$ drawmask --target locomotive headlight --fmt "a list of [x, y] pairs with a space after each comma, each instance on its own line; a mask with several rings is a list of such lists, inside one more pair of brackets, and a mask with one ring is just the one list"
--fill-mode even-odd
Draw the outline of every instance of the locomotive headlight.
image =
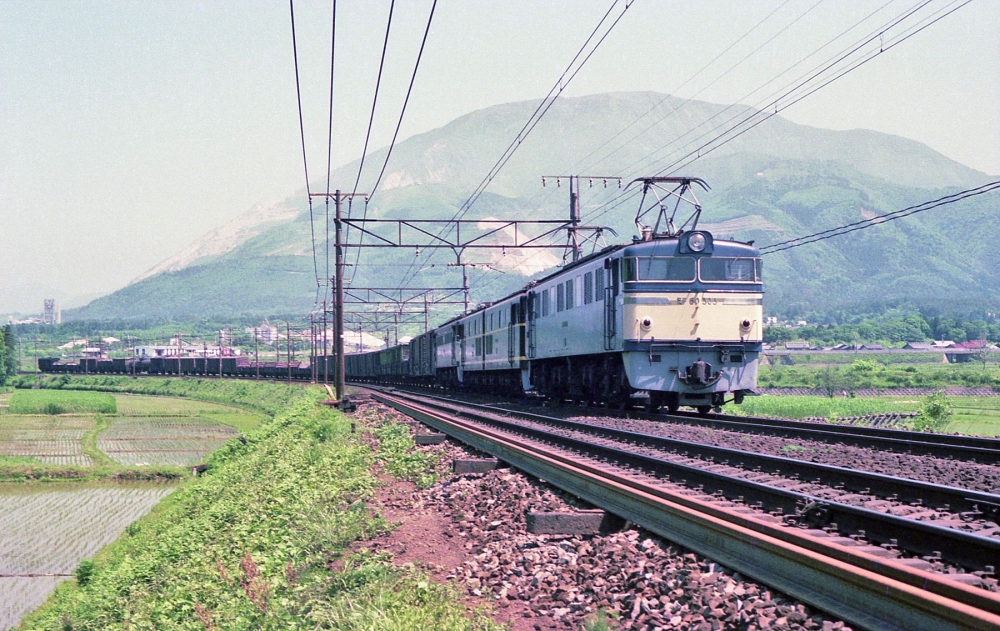
[[650, 319], [646, 318], [640, 321], [640, 328], [644, 331], [649, 331], [651, 327], [652, 323]]
[[741, 335], [747, 335], [751, 331], [752, 323], [749, 319], [745, 319], [740, 322], [739, 330]]
[[688, 239], [688, 245], [692, 252], [700, 252], [704, 250], [706, 245], [706, 239], [704, 235], [700, 233], [692, 233]]

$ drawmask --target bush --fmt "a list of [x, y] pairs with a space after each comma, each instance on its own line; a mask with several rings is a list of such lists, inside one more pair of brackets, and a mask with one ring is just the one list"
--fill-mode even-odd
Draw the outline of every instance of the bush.
[[947, 425], [952, 414], [951, 407], [947, 397], [940, 391], [923, 399], [920, 410], [917, 417], [913, 420], [913, 428], [918, 431], [939, 431]]
[[84, 586], [88, 585], [95, 569], [95, 565], [93, 561], [88, 559], [83, 559], [74, 572], [74, 575], [79, 585]]

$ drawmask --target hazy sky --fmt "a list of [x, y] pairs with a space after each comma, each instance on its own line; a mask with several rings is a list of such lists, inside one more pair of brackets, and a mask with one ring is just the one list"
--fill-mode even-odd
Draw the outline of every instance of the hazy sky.
[[[44, 293], [60, 299], [111, 291], [258, 202], [283, 199], [303, 186], [288, 2], [163, 1], [93, 2], [0, 0], [0, 313], [40, 303]], [[878, 23], [921, 2], [849, 0], [637, 0], [565, 94], [569, 96], [613, 91], [650, 90], [723, 103], [736, 101], [865, 16], [879, 9]], [[868, 128], [913, 138], [970, 167], [1000, 175], [1000, 0], [975, 0], [913, 38], [783, 113], [796, 122], [834, 129]], [[468, 112], [494, 104], [544, 96], [610, 4], [610, 0], [440, 0], [401, 137], [432, 129]], [[361, 155], [390, 0], [339, 0], [334, 166]], [[311, 176], [318, 182], [324, 172], [329, 68], [330, 2], [297, 1], [295, 8]], [[397, 0], [371, 150], [389, 143], [432, 0]], [[761, 26], [691, 81], [684, 82], [773, 11]], [[924, 15], [962, 3], [933, 0]]]

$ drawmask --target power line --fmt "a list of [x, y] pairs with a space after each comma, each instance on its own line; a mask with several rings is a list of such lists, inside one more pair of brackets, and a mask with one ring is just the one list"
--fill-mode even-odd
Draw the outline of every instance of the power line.
[[314, 302], [318, 301], [319, 283], [318, 265], [316, 255], [314, 217], [308, 170], [301, 93], [295, 26], [294, 7], [294, 0], [289, 0], [290, 15], [293, 51], [297, 101], [301, 144], [306, 188], [308, 197], [311, 235], [311, 245], [315, 279], [317, 284], [316, 298]]
[[[656, 173], [661, 175], [670, 169], [677, 170], [739, 137], [784, 110], [862, 66], [915, 35], [972, 1], [967, 0], [964, 3], [928, 22], [911, 32], [906, 32], [890, 44], [880, 46], [879, 50], [841, 70], [837, 70], [834, 76], [823, 80], [819, 85], [809, 86], [809, 82], [820, 77], [825, 72], [865, 45], [873, 42], [875, 38], [881, 38], [882, 33], [874, 35], [844, 55], [813, 74], [780, 97], [776, 98], [763, 110], [758, 110], [710, 141], [694, 149]], [[763, 114], [762, 118], [715, 145], [711, 145], [742, 126]], [[677, 166], [682, 160], [693, 155], [698, 156], [684, 164]], [[801, 89], [805, 89], [805, 93], [794, 94]], [[781, 102], [781, 100], [792, 97], [791, 101]]]
[[352, 198], [357, 191], [365, 160], [370, 139], [377, 103], [380, 85], [390, 33], [395, 1], [391, 0], [390, 9], [388, 17], [383, 47], [375, 89], [366, 138], [355, 184], [352, 191]]
[[383, 176], [395, 145], [405, 113], [415, 80], [425, 46], [435, 11], [437, 0], [433, 0], [428, 20], [409, 85], [396, 128], [380, 173], [369, 195], [369, 202], [375, 194]]
[[[435, 11], [437, 0], [433, 0], [424, 35], [420, 46], [411, 78], [393, 137], [380, 172], [366, 203], [364, 219], [367, 215], [367, 204], [375, 194], [386, 170], [389, 161], [398, 136], [419, 67]], [[357, 272], [361, 249], [357, 249], [354, 266], [352, 270], [351, 278], [348, 284], [352, 284]]]
[[[853, 64], [817, 86], [809, 86], [809, 83], [816, 79], [867, 44], [882, 38], [887, 30], [896, 26], [920, 9], [929, 4], [931, 0], [926, 0], [916, 6], [907, 10], [864, 37], [858, 42], [849, 46], [827, 61], [814, 68], [783, 88], [784, 93], [776, 97], [777, 91], [766, 97], [769, 102], [727, 129], [657, 172], [657, 176], [668, 172], [673, 173], [701, 158], [745, 133], [787, 108], [826, 86], [928, 27], [952, 12], [967, 4], [970, 0], [925, 24], [921, 25], [919, 29], [911, 33], [904, 32], [898, 39], [888, 46], [881, 46], [878, 52]], [[624, 192], [593, 211], [596, 212], [605, 208], [598, 216], [608, 213], [635, 196], [636, 192]], [[738, 114], [698, 137], [703, 138], [741, 115]], [[658, 149], [647, 157], [651, 157], [687, 135], [690, 131]], [[707, 120], [711, 120], [735, 106], [730, 105]], [[842, 33], [819, 49], [820, 50], [842, 36]], [[867, 17], [847, 30], [849, 31], [868, 18]], [[794, 100], [782, 103], [785, 99], [793, 96]], [[692, 158], [685, 163], [677, 165], [686, 158]], [[803, 89], [807, 89], [806, 93], [795, 95]], [[780, 74], [785, 74], [801, 61]], [[754, 119], [763, 116], [759, 120], [750, 124]], [[750, 125], [740, 130], [743, 125]], [[771, 83], [773, 79], [762, 85]]]
[[1000, 179], [972, 189], [962, 191], [892, 212], [793, 239], [784, 241], [760, 248], [762, 255], [770, 254], [821, 241], [892, 221], [942, 206], [952, 204], [973, 197], [991, 192], [1000, 188]]
[[[624, 8], [578, 65], [576, 65], [579, 60], [618, 4], [620, 0], [612, 0], [612, 3], [563, 72], [488, 173], [465, 202], [453, 216], [453, 220], [463, 217], [517, 150], [548, 110], [622, 18], [635, 0], [625, 0]], [[405, 287], [412, 278], [410, 272], [413, 268], [413, 264], [400, 282], [400, 287]]]

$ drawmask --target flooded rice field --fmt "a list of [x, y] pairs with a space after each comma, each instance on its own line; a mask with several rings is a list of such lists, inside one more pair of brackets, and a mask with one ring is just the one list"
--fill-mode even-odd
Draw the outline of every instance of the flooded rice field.
[[92, 557], [104, 546], [116, 539], [128, 525], [145, 514], [174, 488], [166, 485], [65, 486], [59, 487], [16, 484], [0, 486], [0, 630], [10, 628], [26, 613], [43, 602], [60, 581], [65, 580], [83, 559]]
[[93, 464], [92, 459], [84, 453], [82, 440], [88, 431], [92, 431], [96, 428], [94, 416], [64, 416], [9, 415], [0, 416], [0, 456], [27, 458], [33, 458], [44, 464], [89, 466]]
[[[260, 417], [236, 407], [190, 400], [133, 395], [114, 395], [115, 413], [82, 413], [73, 406], [72, 395], [62, 402], [59, 391], [43, 391], [49, 410], [73, 410], [69, 413], [12, 414], [8, 407], [11, 393], [0, 393], [0, 467], [92, 466], [101, 462], [105, 467], [157, 465], [185, 466], [202, 462], [214, 450], [260, 424]], [[0, 483], [0, 631], [14, 626], [25, 615], [41, 604], [60, 582], [68, 580], [82, 559], [92, 558], [101, 548], [115, 540], [129, 524], [146, 514], [176, 487], [164, 485], [80, 482], [72, 483]]]
[[209, 420], [197, 418], [154, 418], [127, 419], [115, 422], [110, 429], [101, 434], [97, 442], [97, 447], [120, 464], [129, 466], [146, 465], [189, 465], [202, 461], [205, 456], [240, 434], [235, 428]]

